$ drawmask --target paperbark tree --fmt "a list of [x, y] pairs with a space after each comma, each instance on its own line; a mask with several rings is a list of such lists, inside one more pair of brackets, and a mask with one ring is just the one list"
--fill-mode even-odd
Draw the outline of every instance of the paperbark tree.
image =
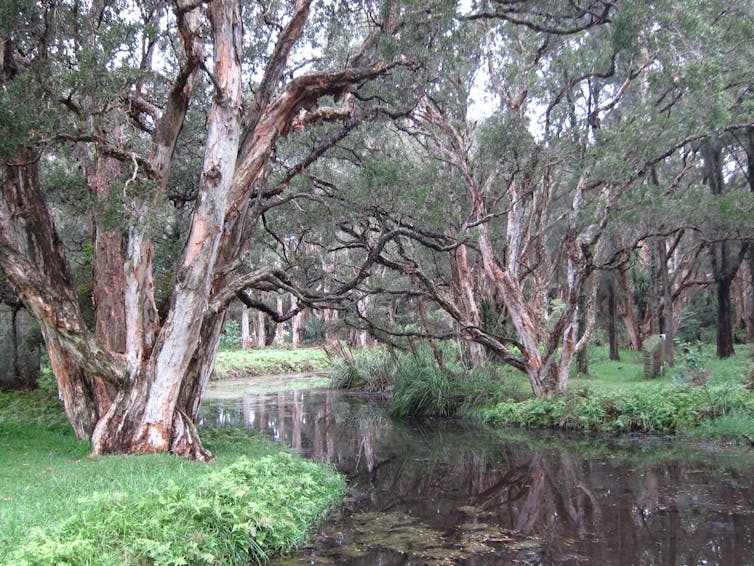
[[[50, 93], [48, 104], [58, 109], [60, 121], [49, 120], [43, 141], [34, 131], [15, 128], [17, 143], [0, 171], [0, 267], [20, 298], [39, 320], [66, 412], [79, 438], [91, 438], [94, 454], [168, 451], [205, 462], [212, 457], [202, 446], [194, 424], [213, 363], [228, 304], [241, 290], [260, 282], [286, 289], [285, 276], [272, 266], [245, 272], [240, 268], [254, 241], [254, 229], [269, 200], [283, 193], [295, 177], [364, 119], [355, 96], [360, 89], [396, 65], [379, 55], [379, 34], [392, 35], [411, 12], [397, 5], [384, 13], [386, 20], [363, 32], [363, 45], [352, 58], [334, 69], [301, 74], [291, 70], [291, 53], [305, 32], [312, 5], [309, 0], [296, 0], [284, 26], [276, 23], [277, 36], [252, 99], [244, 102], [244, 18], [240, 0], [216, 0], [206, 4], [180, 0], [173, 7], [174, 26], [164, 32], [181, 47], [176, 56], [172, 84], [146, 82], [145, 77], [161, 77], [153, 65], [165, 10], [139, 10], [147, 24], [140, 31], [120, 20], [116, 3], [93, 2], [87, 15], [78, 13], [79, 5], [29, 6], [40, 21], [3, 23], [2, 86], [4, 99], [23, 109], [22, 91], [29, 82]], [[163, 317], [157, 316], [149, 224], [169, 181], [176, 144], [196, 89], [205, 75], [211, 90], [203, 158], [190, 224]], [[101, 202], [118, 200], [120, 224], [110, 225], [102, 217], [94, 220], [93, 258], [96, 322], [90, 329], [82, 318], [66, 256], [40, 175], [41, 162], [59, 146], [67, 143], [78, 157], [94, 197]], [[273, 184], [268, 183], [277, 143], [292, 132], [328, 122], [343, 122], [340, 132], [321, 143]], [[123, 81], [110, 91], [111, 83], [103, 83], [103, 92], [64, 88], [92, 72], [108, 72], [108, 64]], [[125, 30], [125, 41], [138, 40], [124, 61], [117, 55], [120, 44], [107, 38]], [[92, 48], [105, 58], [90, 69], [83, 68]], [[77, 74], [72, 80], [56, 58], [62, 55]], [[204, 54], [204, 41], [211, 41], [212, 54]]]

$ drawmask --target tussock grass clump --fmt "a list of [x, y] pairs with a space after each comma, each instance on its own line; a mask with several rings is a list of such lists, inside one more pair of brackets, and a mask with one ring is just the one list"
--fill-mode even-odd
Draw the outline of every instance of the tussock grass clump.
[[375, 349], [354, 352], [341, 344], [334, 344], [327, 350], [331, 363], [331, 372], [330, 387], [337, 389], [350, 389], [359, 388], [369, 391], [384, 391], [392, 386], [395, 379], [396, 361], [387, 351]]
[[440, 366], [432, 350], [426, 344], [398, 356], [393, 394], [389, 411], [392, 416], [403, 418], [411, 416], [420, 417], [438, 416], [443, 418], [464, 412], [469, 407], [511, 397], [519, 398], [518, 384], [507, 384], [499, 379], [493, 368], [486, 366], [467, 369], [446, 349], [443, 353], [444, 367]]

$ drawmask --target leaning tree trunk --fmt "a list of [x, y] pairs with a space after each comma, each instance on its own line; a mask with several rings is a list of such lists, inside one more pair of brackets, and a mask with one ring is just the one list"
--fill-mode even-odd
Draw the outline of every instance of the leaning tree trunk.
[[[467, 246], [463, 244], [449, 254], [450, 270], [453, 283], [453, 294], [461, 312], [465, 314], [464, 328], [473, 327], [481, 327], [482, 323], [478, 305], [478, 293], [471, 281], [471, 270], [468, 263]], [[487, 355], [484, 346], [472, 340], [467, 336], [463, 336], [462, 345], [462, 350], [471, 367], [483, 365], [487, 362]]]
[[61, 241], [55, 232], [52, 216], [47, 206], [40, 184], [39, 155], [25, 153], [18, 156], [15, 164], [4, 164], [0, 175], [0, 263], [16, 294], [38, 320], [66, 413], [78, 438], [89, 438], [99, 417], [110, 406], [110, 389], [122, 376], [121, 364], [95, 342], [82, 318]]

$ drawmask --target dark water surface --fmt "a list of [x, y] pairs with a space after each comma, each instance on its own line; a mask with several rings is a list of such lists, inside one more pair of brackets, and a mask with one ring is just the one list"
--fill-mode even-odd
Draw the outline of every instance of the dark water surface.
[[310, 545], [294, 556], [277, 564], [339, 564], [370, 565], [426, 564], [691, 565], [754, 565], [754, 456], [750, 453], [715, 452], [692, 445], [659, 441], [619, 439], [598, 442], [581, 437], [494, 430], [466, 423], [443, 421], [412, 423], [393, 421], [385, 414], [385, 399], [336, 391], [304, 390], [231, 396], [226, 391], [204, 402], [201, 425], [243, 424], [265, 432], [307, 457], [334, 465], [349, 478], [349, 495], [341, 511], [321, 528]]

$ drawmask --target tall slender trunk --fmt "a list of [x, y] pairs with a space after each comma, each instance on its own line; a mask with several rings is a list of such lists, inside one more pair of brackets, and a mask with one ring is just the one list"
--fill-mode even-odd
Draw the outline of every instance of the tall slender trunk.
[[[284, 333], [285, 327], [284, 323], [275, 323], [275, 336], [274, 340], [276, 348], [282, 348], [284, 345]], [[283, 300], [282, 295], [278, 294], [276, 298], [276, 311], [279, 317], [283, 314]]]
[[266, 321], [264, 313], [258, 310], [254, 319], [255, 321], [254, 325], [255, 331], [255, 347], [259, 349], [264, 349], [266, 345]]
[[635, 308], [635, 304], [633, 298], [633, 292], [629, 283], [625, 270], [619, 270], [617, 274], [617, 286], [619, 293], [623, 300], [618, 302], [618, 308], [621, 314], [629, 341], [629, 345], [632, 350], [637, 351], [641, 350], [641, 344], [642, 340], [640, 327], [636, 319]]
[[[733, 252], [731, 242], [724, 240], [709, 245], [710, 257], [717, 298], [717, 334], [716, 341], [718, 358], [725, 358], [733, 355], [733, 320], [730, 294], [732, 282], [743, 256]], [[705, 179], [713, 195], [720, 196], [725, 193], [725, 177], [723, 172], [722, 141], [718, 138], [713, 138], [704, 143], [703, 150]]]
[[[291, 347], [294, 349], [298, 348], [300, 344], [301, 324], [302, 317], [300, 312], [291, 318]], [[298, 308], [298, 298], [293, 294], [290, 295], [291, 310], [294, 310]]]
[[654, 239], [649, 242], [650, 253], [650, 257], [648, 305], [647, 305], [649, 317], [649, 334], [658, 334], [660, 331], [659, 302], [657, 289], [658, 287], [658, 259], [656, 245]]
[[673, 367], [674, 341], [674, 323], [672, 293], [670, 282], [666, 244], [664, 239], [658, 239], [658, 256], [663, 305], [663, 331], [665, 335], [665, 342], [664, 346], [665, 354], [665, 363], [669, 366]]
[[609, 345], [609, 359], [613, 361], [619, 361], [620, 357], [618, 340], [617, 321], [616, 279], [616, 272], [610, 272], [607, 277], [607, 292], [608, 312], [607, 321]]
[[240, 325], [241, 335], [241, 347], [245, 350], [251, 348], [251, 338], [249, 314], [249, 309], [244, 306], [242, 310], [241, 317]]
[[733, 321], [732, 304], [730, 296], [733, 277], [719, 277], [716, 282], [717, 315], [716, 353], [719, 358], [724, 358], [729, 357], [734, 354], [733, 335]]

